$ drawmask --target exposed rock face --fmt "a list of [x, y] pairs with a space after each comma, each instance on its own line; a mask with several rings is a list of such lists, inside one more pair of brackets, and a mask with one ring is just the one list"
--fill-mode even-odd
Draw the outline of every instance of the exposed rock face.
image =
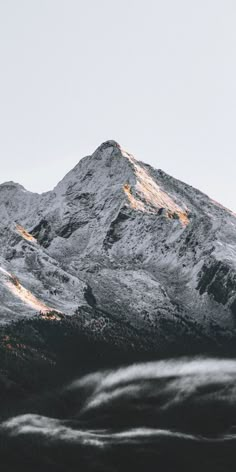
[[[236, 303], [236, 216], [197, 190], [135, 159], [114, 141], [108, 141], [100, 146], [92, 156], [86, 157], [50, 192], [40, 195], [28, 192], [22, 187], [12, 182], [0, 185], [0, 264], [3, 270], [0, 274], [0, 318], [3, 323], [23, 315], [53, 309], [70, 315], [84, 306], [90, 309], [86, 322], [88, 327], [93, 323], [91, 308], [98, 310], [139, 330], [145, 329], [155, 335], [158, 342], [165, 342], [165, 337], [194, 331], [197, 336], [230, 336], [235, 327]], [[12, 288], [12, 277], [16, 277], [20, 285], [17, 290]], [[32, 294], [34, 304], [26, 297], [23, 289]]]

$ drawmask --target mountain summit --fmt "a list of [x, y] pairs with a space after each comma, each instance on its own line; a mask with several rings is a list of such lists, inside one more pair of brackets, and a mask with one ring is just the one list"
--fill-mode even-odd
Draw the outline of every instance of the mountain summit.
[[30, 316], [54, 311], [68, 315], [84, 313], [86, 327], [97, 330], [110, 318], [121, 321], [136, 330], [144, 330], [156, 335], [157, 342], [163, 343], [169, 337], [190, 332], [200, 337], [230, 336], [235, 327], [236, 301], [236, 216], [201, 192], [144, 163], [138, 161], [114, 141], [106, 141], [90, 156], [83, 158], [52, 191], [41, 195], [26, 191], [22, 186], [10, 182], [0, 185], [0, 298], [1, 302], [0, 321], [5, 323], [23, 316]]

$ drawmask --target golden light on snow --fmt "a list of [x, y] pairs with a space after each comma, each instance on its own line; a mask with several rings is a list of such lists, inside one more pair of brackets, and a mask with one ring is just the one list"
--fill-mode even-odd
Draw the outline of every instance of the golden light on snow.
[[46, 313], [53, 310], [51, 308], [39, 300], [28, 290], [23, 287], [18, 281], [16, 283], [15, 278], [12, 277], [10, 280], [5, 282], [5, 285], [8, 287], [12, 294], [19, 298], [26, 304], [32, 308], [43, 313]]
[[18, 232], [22, 237], [28, 241], [33, 242], [37, 242], [37, 241], [31, 234], [26, 231], [26, 229], [21, 226], [22, 225], [16, 224], [16, 228]]
[[145, 207], [143, 203], [134, 197], [131, 192], [131, 188], [129, 184], [125, 184], [123, 187], [123, 189], [127, 196], [132, 208], [136, 209], [137, 210], [145, 211]]
[[154, 180], [145, 168], [144, 168], [138, 164], [132, 155], [123, 150], [122, 149], [122, 154], [130, 161], [134, 169], [136, 178], [136, 182], [133, 193], [131, 187], [128, 183], [124, 183], [123, 189], [127, 196], [132, 208], [145, 212], [154, 213], [162, 208], [166, 210], [166, 216], [172, 219], [178, 219], [185, 227], [189, 222], [187, 213], [187, 209], [183, 208], [176, 204], [174, 200], [165, 192], [160, 187]]
[[[11, 293], [32, 309], [46, 315], [47, 313], [52, 312], [58, 312], [54, 308], [50, 307], [36, 297], [28, 290], [22, 286], [17, 277], [0, 267], [0, 271], [3, 275], [3, 281], [4, 285], [8, 288]], [[55, 318], [56, 320], [56, 313]]]

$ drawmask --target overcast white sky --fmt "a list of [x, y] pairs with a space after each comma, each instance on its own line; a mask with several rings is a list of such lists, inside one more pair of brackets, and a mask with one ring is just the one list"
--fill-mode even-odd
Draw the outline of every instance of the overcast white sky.
[[0, 181], [13, 180], [20, 182], [28, 189], [40, 192], [51, 189], [83, 156], [89, 154], [102, 142], [114, 138], [137, 157], [199, 188], [231, 209], [236, 210], [235, 186], [236, 164], [236, 0], [0, 0], [0, 150], [1, 168]]

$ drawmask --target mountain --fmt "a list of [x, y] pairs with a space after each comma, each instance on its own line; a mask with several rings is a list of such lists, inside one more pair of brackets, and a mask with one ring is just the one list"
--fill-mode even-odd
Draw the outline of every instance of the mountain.
[[5, 472], [15, 470], [34, 471], [84, 470], [88, 471], [147, 470], [206, 471], [235, 471], [235, 434], [236, 322], [236, 215], [197, 190], [135, 159], [114, 141], [108, 141], [100, 146], [92, 156], [85, 157], [52, 191], [41, 195], [27, 191], [20, 185], [10, 181], [0, 186], [0, 456]]
[[235, 338], [236, 298], [236, 215], [194, 188], [148, 165], [138, 161], [114, 141], [106, 141], [90, 156], [83, 158], [52, 191], [41, 194], [26, 191], [20, 184], [9, 182], [0, 185], [0, 323], [6, 323], [33, 316], [49, 318], [59, 322], [63, 314], [79, 316], [84, 328], [97, 334], [103, 332], [110, 323], [121, 323], [142, 338], [144, 333], [160, 347], [186, 337], [219, 343]]

